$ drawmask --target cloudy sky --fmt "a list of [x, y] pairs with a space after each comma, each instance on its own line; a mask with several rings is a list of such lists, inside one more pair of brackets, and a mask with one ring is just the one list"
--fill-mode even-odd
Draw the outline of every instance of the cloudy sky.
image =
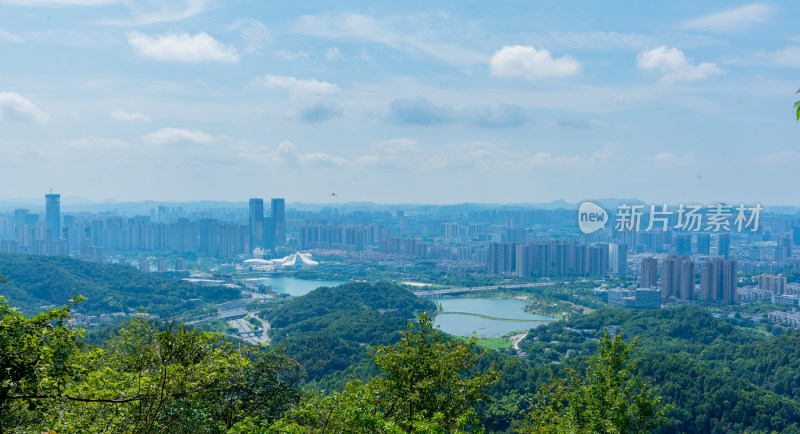
[[41, 197], [49, 188], [65, 196], [125, 200], [234, 200], [280, 196], [303, 202], [355, 201], [432, 203], [577, 201], [590, 198], [633, 197], [652, 202], [721, 201], [800, 205], [800, 128], [792, 109], [800, 83], [800, 8], [795, 1], [751, 3], [729, 1], [435, 2], [321, 2], [299, 5], [258, 0], [0, 0], [0, 199]]

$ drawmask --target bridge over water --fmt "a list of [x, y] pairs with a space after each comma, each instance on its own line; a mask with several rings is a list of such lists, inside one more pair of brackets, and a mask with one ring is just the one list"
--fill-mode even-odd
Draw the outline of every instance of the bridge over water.
[[550, 286], [554, 284], [554, 282], [539, 282], [535, 283], [517, 284], [475, 287], [465, 287], [436, 290], [422, 291], [415, 291], [414, 294], [419, 297], [426, 298], [434, 298], [449, 295], [491, 290], [504, 289], [513, 289]]

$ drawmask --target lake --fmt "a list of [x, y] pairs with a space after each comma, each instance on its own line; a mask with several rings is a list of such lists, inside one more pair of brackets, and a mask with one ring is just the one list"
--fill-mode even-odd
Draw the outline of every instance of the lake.
[[289, 277], [266, 277], [258, 279], [252, 281], [266, 286], [270, 285], [275, 292], [282, 293], [294, 296], [302, 296], [320, 287], [333, 287], [349, 282], [345, 281], [324, 281], [300, 279]]
[[[558, 320], [556, 318], [533, 314], [523, 311], [527, 303], [521, 300], [510, 299], [470, 298], [449, 297], [432, 300], [442, 306], [443, 311], [438, 314], [434, 322], [434, 326], [452, 335], [470, 337], [474, 334], [482, 338], [501, 337], [513, 331], [529, 329]], [[491, 318], [482, 317], [477, 315], [484, 315]]]

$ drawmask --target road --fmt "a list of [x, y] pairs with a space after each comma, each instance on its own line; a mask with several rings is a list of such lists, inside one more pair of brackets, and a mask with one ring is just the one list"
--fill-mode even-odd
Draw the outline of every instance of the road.
[[[243, 340], [249, 343], [257, 345], [262, 344], [269, 344], [270, 340], [268, 335], [268, 331], [270, 326], [268, 322], [261, 319], [252, 313], [248, 313], [245, 317], [228, 321], [231, 326], [237, 329], [237, 335]], [[262, 324], [260, 336], [259, 334], [259, 330], [254, 328], [250, 321], [249, 321], [252, 317]]]
[[503, 285], [476, 287], [468, 287], [444, 289], [440, 290], [419, 291], [413, 292], [416, 296], [425, 298], [428, 297], [435, 297], [445, 295], [482, 291], [502, 289], [514, 289], [536, 287], [542, 287], [554, 285], [554, 282], [539, 282], [535, 283]]

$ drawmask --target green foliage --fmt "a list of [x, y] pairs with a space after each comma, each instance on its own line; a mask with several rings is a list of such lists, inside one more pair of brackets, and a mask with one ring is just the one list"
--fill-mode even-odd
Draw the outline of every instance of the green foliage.
[[667, 422], [666, 413], [672, 406], [663, 406], [661, 397], [656, 395], [652, 387], [639, 376], [630, 355], [637, 342], [626, 345], [620, 334], [612, 339], [606, 334], [599, 343], [599, 355], [592, 357], [588, 368], [582, 378], [575, 370], [570, 370], [567, 380], [558, 379], [542, 387], [533, 410], [517, 432], [544, 432], [567, 433], [591, 432], [606, 433], [643, 433], [652, 431]]
[[44, 312], [31, 319], [26, 318], [0, 297], [0, 432], [168, 432], [215, 433], [226, 432], [242, 424], [266, 426], [300, 398], [295, 386], [301, 372], [299, 364], [280, 352], [259, 348], [236, 349], [217, 334], [206, 333], [174, 325], [159, 329], [154, 323], [141, 319], [131, 320], [101, 347], [92, 347], [79, 343], [80, 332], [68, 327], [70, 305]]
[[683, 306], [674, 308], [648, 311], [627, 309], [605, 308], [588, 315], [535, 328], [519, 346], [528, 353], [528, 360], [522, 360], [514, 370], [503, 370], [501, 381], [490, 392], [495, 400], [478, 411], [490, 429], [506, 430], [519, 414], [528, 412], [524, 401], [532, 398], [547, 378], [568, 378], [569, 368], [582, 372], [586, 369], [586, 356], [595, 353], [598, 346], [595, 340], [606, 326], [620, 326], [627, 334], [637, 336], [638, 372], [653, 385], [654, 391], [675, 408], [667, 412], [668, 423], [655, 431], [674, 433], [753, 432], [799, 432], [800, 404], [796, 386], [800, 380], [795, 373], [800, 370], [800, 332], [789, 332], [775, 338], [735, 326], [735, 320], [715, 318], [702, 308], [695, 306]]
[[30, 319], [25, 317], [17, 310], [10, 307], [4, 298], [0, 295], [0, 432], [37, 423], [41, 417], [39, 397], [48, 397], [58, 393], [82, 368], [74, 360], [74, 349], [80, 332], [66, 326], [71, 306], [81, 299], [76, 299], [64, 307], [43, 312]]
[[326, 389], [341, 389], [352, 377], [348, 376], [348, 367], [359, 365], [361, 374], [358, 378], [364, 379], [376, 373], [374, 366], [367, 365], [367, 345], [392, 345], [400, 340], [402, 331], [417, 312], [424, 310], [435, 310], [435, 305], [428, 300], [418, 298], [404, 288], [388, 283], [351, 283], [331, 288], [323, 287], [296, 298], [266, 314], [272, 327], [270, 331], [274, 344], [285, 348], [288, 354], [303, 362], [307, 376], [307, 381]]
[[450, 430], [458, 427], [459, 418], [471, 410], [481, 401], [488, 398], [485, 391], [500, 378], [494, 366], [484, 373], [475, 372], [474, 367], [479, 355], [475, 350], [475, 338], [466, 343], [449, 337], [434, 329], [430, 317], [424, 314], [419, 317], [418, 325], [410, 325], [397, 345], [371, 348], [370, 356], [385, 375], [372, 380], [370, 386], [376, 395], [378, 406], [388, 418], [395, 421], [404, 428], [410, 427], [415, 418], [431, 419], [438, 413], [443, 427]]
[[431, 311], [435, 310], [433, 303], [428, 300], [418, 298], [405, 289], [387, 282], [381, 282], [370, 284], [356, 282], [340, 285], [336, 287], [321, 287], [303, 296], [294, 299], [281, 308], [276, 310], [269, 315], [269, 321], [273, 327], [280, 328], [314, 317], [322, 316], [336, 311], [349, 310], [390, 310], [405, 318], [415, 318], [417, 313], [424, 310]]
[[[798, 102], [795, 102], [794, 107], [797, 111], [797, 120], [800, 121], [800, 101], [796, 101]], [[799, 90], [795, 93], [800, 93], [800, 90]]]
[[477, 353], [474, 340], [466, 342], [451, 338], [434, 329], [430, 317], [422, 313], [417, 325], [410, 325], [404, 332], [401, 341], [395, 345], [370, 347], [370, 356], [383, 374], [373, 378], [366, 384], [351, 382], [342, 391], [326, 395], [313, 393], [271, 428], [276, 432], [317, 432], [392, 433], [407, 432], [434, 433], [480, 431], [475, 409], [475, 405], [488, 398], [485, 390], [498, 380], [498, 372], [493, 366], [484, 371], [477, 369], [476, 362], [483, 353]]
[[236, 289], [221, 287], [210, 288], [197, 286], [180, 280], [168, 279], [152, 274], [140, 272], [131, 267], [112, 264], [100, 264], [67, 257], [0, 254], [0, 267], [9, 285], [3, 285], [2, 293], [11, 304], [20, 308], [26, 313], [31, 315], [40, 312], [43, 306], [65, 304], [77, 292], [88, 299], [79, 306], [81, 312], [88, 315], [116, 312], [134, 312], [142, 310], [165, 318], [188, 313], [199, 313], [208, 307], [203, 303], [188, 302], [192, 299], [201, 299], [205, 302], [217, 303], [238, 298], [241, 293]]
[[349, 384], [340, 392], [335, 392], [329, 395], [325, 395], [319, 392], [312, 392], [295, 408], [285, 417], [270, 427], [269, 433], [307, 433], [312, 432], [325, 433], [402, 433], [403, 431], [397, 424], [389, 420], [376, 408], [374, 400], [366, 385], [354, 382]]

